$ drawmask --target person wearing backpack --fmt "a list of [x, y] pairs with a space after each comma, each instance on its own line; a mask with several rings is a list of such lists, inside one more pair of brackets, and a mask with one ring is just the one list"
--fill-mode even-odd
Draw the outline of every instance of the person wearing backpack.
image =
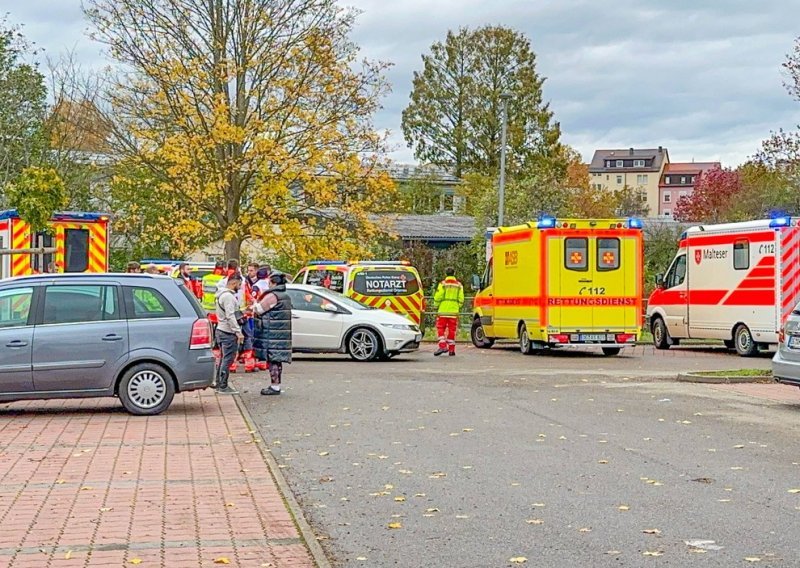
[[243, 316], [240, 310], [240, 304], [238, 293], [242, 285], [241, 275], [233, 274], [228, 277], [225, 287], [218, 290], [215, 297], [217, 322], [216, 335], [216, 341], [221, 351], [221, 358], [219, 363], [216, 387], [217, 392], [221, 394], [237, 394], [239, 393], [228, 385], [230, 369], [237, 355], [240, 342], [244, 340], [241, 324]]

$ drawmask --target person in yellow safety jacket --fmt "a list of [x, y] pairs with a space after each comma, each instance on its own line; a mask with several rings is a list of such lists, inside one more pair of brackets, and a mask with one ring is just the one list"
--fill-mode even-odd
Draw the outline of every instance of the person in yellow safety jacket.
[[434, 352], [434, 356], [439, 356], [447, 353], [451, 356], [455, 356], [455, 340], [459, 317], [464, 301], [464, 293], [462, 284], [455, 277], [455, 270], [449, 266], [445, 272], [446, 278], [438, 284], [434, 297], [434, 301], [437, 306], [437, 318], [436, 322], [438, 337], [438, 349]]
[[216, 303], [215, 299], [218, 285], [225, 276], [225, 264], [221, 261], [216, 261], [213, 272], [203, 277], [202, 280], [203, 295], [201, 305], [208, 314], [215, 313], [216, 307]]

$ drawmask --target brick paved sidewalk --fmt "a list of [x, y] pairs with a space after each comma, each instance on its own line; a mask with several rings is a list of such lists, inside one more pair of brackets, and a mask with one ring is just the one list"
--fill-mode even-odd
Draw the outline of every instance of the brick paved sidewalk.
[[800, 403], [800, 389], [794, 386], [772, 383], [767, 384], [753, 383], [743, 383], [741, 384], [719, 385], [713, 385], [713, 388], [721, 390], [731, 391], [750, 396], [783, 403], [794, 404]]
[[314, 562], [295, 525], [258, 446], [258, 438], [248, 427], [233, 398], [207, 392], [178, 395], [169, 410], [160, 416], [144, 418], [127, 415], [115, 399], [98, 399], [0, 404], [0, 567], [49, 567], [126, 566], [205, 567], [223, 565], [250, 567], [314, 566]]

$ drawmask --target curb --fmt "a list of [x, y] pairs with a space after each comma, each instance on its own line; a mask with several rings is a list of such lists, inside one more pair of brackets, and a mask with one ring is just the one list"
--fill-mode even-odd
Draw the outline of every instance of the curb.
[[709, 384], [733, 384], [756, 383], [766, 384], [774, 382], [772, 375], [754, 376], [738, 376], [734, 375], [720, 376], [713, 376], [690, 373], [682, 373], [677, 375], [677, 381], [681, 382], [685, 382]]
[[[316, 537], [312, 528], [304, 516], [302, 511], [293, 494], [274, 457], [262, 444], [257, 444], [262, 455], [290, 513], [296, 525], [302, 539], [306, 545], [316, 566], [320, 568], [331, 568], [331, 565]], [[234, 397], [237, 406], [249, 429], [260, 432], [239, 394]], [[264, 436], [260, 436], [263, 441]]]

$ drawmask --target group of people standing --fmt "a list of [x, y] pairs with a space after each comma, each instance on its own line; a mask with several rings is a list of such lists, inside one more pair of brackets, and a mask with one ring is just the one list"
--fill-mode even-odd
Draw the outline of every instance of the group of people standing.
[[[214, 297], [214, 311], [217, 322], [215, 338], [221, 353], [216, 384], [217, 393], [226, 394], [237, 394], [228, 383], [229, 375], [237, 357], [241, 357], [245, 365], [245, 370], [269, 370], [271, 381], [270, 386], [261, 390], [262, 396], [281, 395], [283, 363], [291, 363], [292, 340], [291, 335], [291, 301], [286, 291], [287, 278], [284, 273], [272, 270], [268, 265], [249, 264], [243, 276], [237, 260], [230, 260], [221, 279], [217, 282]], [[204, 278], [203, 287], [205, 293], [209, 293], [207, 279], [213, 284], [213, 274]]]
[[[272, 270], [270, 266], [249, 262], [243, 275], [238, 260], [231, 259], [227, 263], [217, 261], [212, 272], [199, 280], [193, 276], [190, 264], [185, 262], [179, 264], [177, 276], [200, 301], [215, 326], [215, 349], [218, 354], [218, 366], [215, 385], [216, 391], [221, 394], [238, 394], [229, 384], [230, 373], [238, 370], [239, 363], [243, 364], [246, 372], [258, 370], [269, 370], [271, 381], [270, 387], [261, 390], [261, 394], [268, 396], [281, 394], [283, 363], [291, 363], [292, 338], [291, 333], [291, 301], [286, 291], [287, 278], [284, 273]], [[126, 273], [143, 273], [141, 266], [138, 262], [129, 262]], [[161, 274], [156, 266], [151, 264], [143, 272], [151, 274]]]

